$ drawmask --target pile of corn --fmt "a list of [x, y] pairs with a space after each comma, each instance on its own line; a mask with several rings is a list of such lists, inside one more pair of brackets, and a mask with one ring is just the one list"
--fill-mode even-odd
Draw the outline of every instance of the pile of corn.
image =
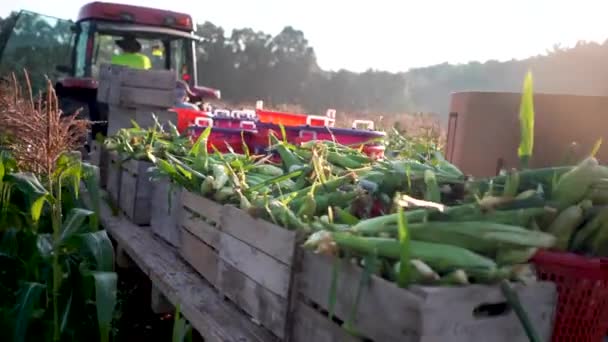
[[591, 157], [574, 166], [517, 171], [487, 179], [469, 180], [437, 152], [379, 161], [372, 160], [358, 150], [330, 142], [310, 142], [296, 147], [273, 137], [273, 156], [208, 153], [206, 146], [209, 129], [194, 142], [181, 138], [172, 128], [168, 134], [158, 125], [146, 131], [138, 127], [123, 130], [106, 140], [106, 147], [120, 152], [124, 158], [148, 159], [156, 165], [151, 171], [153, 177], [168, 177], [186, 189], [224, 204], [233, 204], [255, 216], [266, 219], [287, 229], [300, 230], [310, 235], [304, 246], [319, 252], [349, 258], [363, 266], [375, 259], [372, 272], [387, 279], [407, 279], [407, 283], [442, 284], [492, 283], [505, 279], [529, 281], [534, 275], [529, 263], [538, 249], [551, 249], [600, 256], [608, 255], [608, 208], [603, 207], [608, 201], [608, 169]]
[[[429, 284], [447, 284], [492, 283], [503, 279], [520, 280], [533, 279], [533, 273], [529, 263], [538, 249], [575, 252], [592, 256], [608, 256], [608, 191], [608, 168], [598, 164], [596, 159], [589, 157], [576, 166], [528, 170], [478, 181], [466, 182], [467, 192], [460, 205], [446, 206], [412, 200], [400, 204], [419, 206], [414, 209], [355, 222], [347, 227], [342, 225], [312, 234], [304, 245], [324, 253], [353, 253], [357, 255], [376, 255], [386, 260], [375, 272], [390, 279], [396, 279], [402, 270], [400, 261], [406, 252], [409, 262], [409, 279], [414, 282]], [[409, 241], [404, 242], [399, 230], [406, 232]]]

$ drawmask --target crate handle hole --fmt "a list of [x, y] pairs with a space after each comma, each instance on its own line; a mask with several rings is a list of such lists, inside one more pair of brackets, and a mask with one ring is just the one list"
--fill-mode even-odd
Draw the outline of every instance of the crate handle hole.
[[473, 317], [477, 319], [494, 317], [503, 316], [509, 314], [512, 310], [510, 306], [507, 302], [502, 302], [498, 303], [484, 303], [479, 305], [473, 309]]

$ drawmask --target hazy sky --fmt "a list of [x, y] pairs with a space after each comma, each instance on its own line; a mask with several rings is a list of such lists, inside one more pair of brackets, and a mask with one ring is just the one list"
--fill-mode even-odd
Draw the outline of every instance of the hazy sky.
[[[279, 0], [217, 0], [213, 1], [181, 0], [122, 0], [123, 3], [142, 5], [190, 13], [199, 23], [207, 20], [225, 28], [228, 33], [234, 28], [249, 27], [276, 35], [286, 24], [302, 30], [315, 50], [321, 67], [333, 70], [343, 68], [359, 72], [368, 68], [393, 71], [398, 71], [445, 62], [460, 63], [477, 60], [523, 58], [543, 53], [557, 43], [569, 47], [579, 40], [604, 42], [608, 37], [608, 0], [508, 0], [503, 1], [483, 0], [311, 0], [301, 1]], [[75, 18], [79, 7], [90, 1], [80, 0], [0, 0], [0, 16], [4, 17], [12, 10], [24, 9], [64, 18]]]

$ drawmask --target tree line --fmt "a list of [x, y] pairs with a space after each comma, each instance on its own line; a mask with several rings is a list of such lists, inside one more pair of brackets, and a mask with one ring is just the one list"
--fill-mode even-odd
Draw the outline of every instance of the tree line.
[[[531, 70], [535, 78], [535, 90], [539, 92], [593, 95], [608, 95], [608, 43], [579, 42], [574, 48], [554, 47], [545, 53], [522, 60], [475, 62], [454, 65], [447, 63], [395, 73], [370, 69], [360, 73], [346, 70], [325, 71], [318, 65], [314, 48], [310, 46], [303, 32], [288, 26], [275, 36], [249, 28], [235, 29], [228, 33], [222, 27], [208, 22], [196, 26], [196, 33], [204, 39], [197, 47], [197, 67], [201, 84], [221, 89], [224, 98], [231, 102], [252, 102], [260, 99], [273, 104], [297, 104], [312, 112], [321, 112], [330, 107], [346, 113], [381, 113], [386, 116], [392, 113], [419, 112], [435, 113], [445, 118], [449, 110], [450, 93], [461, 91], [519, 91], [526, 71]], [[39, 22], [35, 29], [48, 33], [48, 28], [43, 28]], [[7, 21], [9, 17], [0, 23], [0, 30]]]

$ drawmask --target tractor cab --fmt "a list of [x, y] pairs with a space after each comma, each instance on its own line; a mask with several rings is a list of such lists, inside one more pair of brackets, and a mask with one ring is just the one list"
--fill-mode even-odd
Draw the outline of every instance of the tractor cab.
[[[99, 70], [102, 64], [110, 64], [113, 56], [122, 53], [116, 42], [126, 36], [135, 37], [141, 46], [141, 52], [150, 59], [152, 69], [174, 70], [179, 78], [187, 82], [195, 96], [195, 100], [201, 100], [205, 98], [219, 99], [221, 95], [219, 90], [198, 86], [196, 63], [196, 44], [202, 39], [194, 34], [194, 24], [191, 15], [143, 7], [100, 2], [93, 2], [82, 7], [75, 22], [53, 18], [30, 12], [23, 11], [11, 18], [13, 27], [8, 30], [5, 26], [0, 37], [0, 73], [28, 69], [34, 85], [45, 81], [35, 79], [47, 76], [55, 81], [55, 87], [64, 112], [72, 112], [79, 108], [94, 121], [103, 121], [107, 119], [107, 108], [96, 100]], [[95, 131], [105, 133], [106, 127], [98, 127]]]

